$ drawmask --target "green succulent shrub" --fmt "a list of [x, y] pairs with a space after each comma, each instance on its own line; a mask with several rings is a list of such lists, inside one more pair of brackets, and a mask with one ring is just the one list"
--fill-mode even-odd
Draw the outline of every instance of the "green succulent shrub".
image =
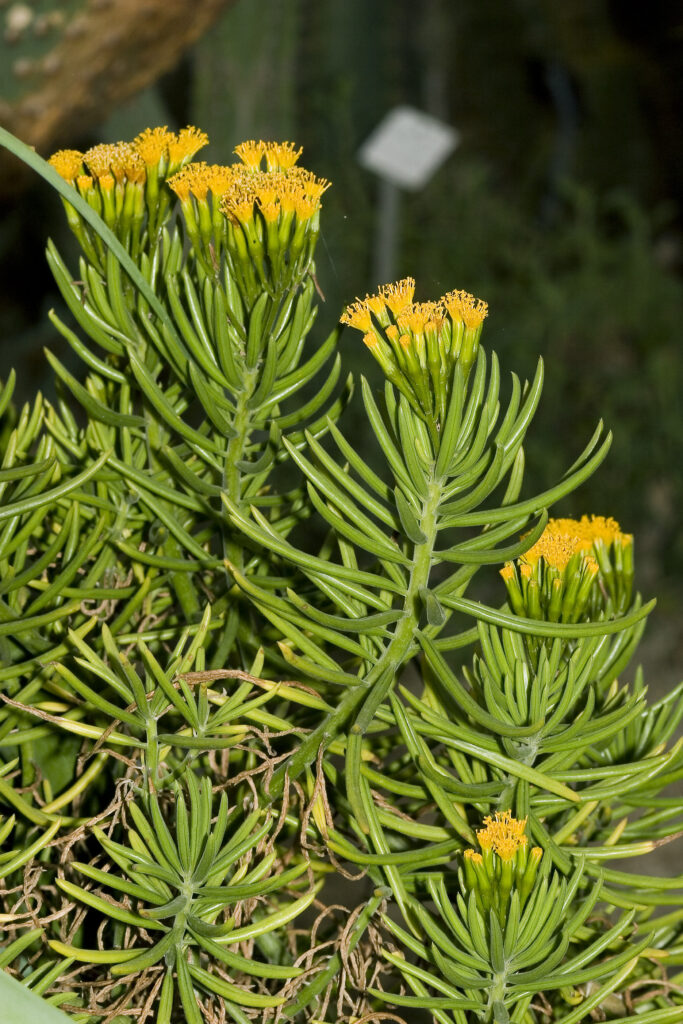
[[[524, 440], [541, 395], [544, 368], [524, 384], [513, 374], [505, 396], [497, 357], [480, 343], [487, 305], [460, 290], [416, 304], [412, 278], [390, 284], [346, 307], [341, 322], [359, 330], [387, 379], [379, 394], [362, 378], [359, 397], [376, 450], [372, 458], [349, 443], [340, 423], [355, 383], [342, 378], [337, 329], [323, 341], [313, 333], [320, 291], [314, 260], [325, 181], [300, 167], [293, 144], [243, 142], [228, 168], [192, 161], [206, 139], [200, 131], [157, 128], [128, 143], [56, 153], [48, 165], [5, 131], [0, 139], [58, 190], [83, 255], [70, 269], [51, 242], [46, 255], [70, 316], [49, 318], [84, 366], [80, 376], [49, 352], [58, 398], [35, 400], [5, 421], [0, 472], [0, 843], [3, 1022], [200, 1024], [205, 1022], [434, 1020], [444, 1024], [575, 1024], [592, 1019], [663, 1024], [683, 1020], [683, 879], [624, 871], [613, 862], [646, 854], [679, 834], [681, 803], [665, 790], [683, 775], [681, 742], [670, 742], [683, 713], [682, 688], [650, 705], [641, 672], [622, 682], [652, 608], [633, 589], [633, 539], [611, 518], [549, 519], [548, 509], [597, 470], [611, 444], [600, 425], [557, 483], [523, 497]], [[498, 604], [484, 605], [470, 586], [486, 567], [500, 573]], [[14, 377], [2, 387], [2, 414], [9, 417]]]

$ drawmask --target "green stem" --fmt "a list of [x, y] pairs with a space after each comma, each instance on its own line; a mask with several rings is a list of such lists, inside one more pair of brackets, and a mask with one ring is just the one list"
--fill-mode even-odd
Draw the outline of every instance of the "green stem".
[[[257, 384], [258, 374], [258, 367], [249, 371], [244, 367], [244, 389], [238, 394], [233, 427], [236, 435], [229, 440], [225, 459], [223, 483], [224, 489], [231, 500], [238, 506], [241, 502], [242, 473], [238, 464], [244, 457], [244, 453], [252, 430], [251, 411], [248, 404]], [[243, 549], [239, 541], [225, 523], [224, 528], [224, 556], [241, 572], [244, 566]]]
[[[269, 795], [272, 800], [278, 798], [283, 792], [286, 774], [291, 781], [315, 760], [320, 746], [326, 747], [335, 738], [361, 702], [365, 703], [351, 733], [364, 732], [391, 686], [413, 643], [421, 612], [419, 593], [421, 587], [428, 585], [434, 547], [437, 536], [437, 512], [442, 490], [441, 482], [432, 475], [423, 504], [420, 528], [425, 536], [424, 542], [415, 546], [410, 578], [404, 601], [403, 615], [396, 625], [394, 635], [376, 664], [364, 679], [347, 691], [337, 706], [304, 741], [286, 765], [277, 769], [270, 782]], [[360, 815], [360, 821], [366, 820], [361, 808], [360, 793], [358, 788], [358, 800], [353, 800], [354, 812]], [[351, 780], [347, 780], [351, 789], [355, 789]]]

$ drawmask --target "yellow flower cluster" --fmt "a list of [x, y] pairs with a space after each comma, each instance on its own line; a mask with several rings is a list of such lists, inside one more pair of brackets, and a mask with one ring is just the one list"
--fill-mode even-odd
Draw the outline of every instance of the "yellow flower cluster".
[[491, 850], [504, 860], [510, 860], [519, 848], [527, 845], [528, 841], [525, 833], [527, 818], [521, 819], [512, 818], [511, 810], [510, 811], [496, 812], [494, 816], [485, 816], [484, 821], [485, 828], [477, 830], [477, 839], [480, 846], [483, 850]]
[[[190, 164], [169, 180], [169, 186], [185, 204], [191, 195], [202, 203], [210, 192], [221, 200], [221, 209], [235, 224], [252, 220], [258, 209], [267, 223], [275, 222], [280, 215], [295, 214], [298, 219], [310, 219], [320, 208], [320, 198], [330, 184], [324, 179], [320, 179], [307, 170], [294, 166], [302, 149], [295, 150], [292, 143], [264, 143], [246, 142], [235, 148], [244, 163], [227, 166], [209, 165], [202, 163]], [[267, 170], [261, 170], [260, 165], [263, 156], [266, 160]]]
[[610, 606], [612, 611], [624, 611], [630, 604], [633, 573], [633, 536], [623, 532], [618, 522], [610, 517], [584, 515], [579, 520], [568, 518], [550, 519], [540, 538], [519, 559], [516, 566], [510, 562], [500, 570], [512, 609], [518, 615], [551, 621], [576, 622], [583, 618], [592, 619]]
[[632, 544], [632, 536], [622, 532], [618, 522], [611, 517], [591, 516], [583, 515], [580, 520], [568, 518], [550, 519], [546, 528], [540, 539], [522, 556], [522, 560], [533, 566], [542, 558], [547, 564], [559, 569], [564, 569], [572, 556], [577, 553], [590, 553], [599, 541], [609, 547], [612, 543]]
[[72, 184], [80, 177], [89, 175], [108, 184], [109, 177], [121, 185], [127, 182], [144, 183], [151, 173], [157, 174], [159, 167], [166, 173], [174, 173], [195, 155], [197, 151], [208, 143], [207, 135], [190, 125], [176, 134], [165, 127], [146, 128], [131, 142], [119, 142], [111, 144], [99, 144], [83, 153], [76, 150], [60, 150], [50, 157], [49, 162], [65, 180]]
[[489, 910], [494, 910], [503, 921], [509, 905], [512, 891], [516, 889], [522, 907], [531, 892], [543, 851], [538, 847], [529, 848], [525, 831], [527, 819], [515, 819], [509, 810], [495, 813], [484, 818], [484, 828], [477, 830], [477, 839], [482, 853], [469, 849], [464, 851], [464, 876], [467, 889], [474, 893], [478, 908], [487, 918]]
[[209, 192], [220, 198], [231, 186], [233, 177], [231, 168], [219, 165], [209, 165], [203, 162], [190, 163], [168, 181], [168, 185], [183, 203], [188, 202], [191, 195], [200, 202], [204, 202]]
[[464, 291], [451, 291], [436, 301], [414, 303], [415, 280], [409, 277], [395, 283], [384, 285], [376, 293], [357, 300], [346, 308], [340, 321], [363, 332], [363, 340], [382, 367], [389, 380], [398, 387], [411, 403], [428, 421], [444, 420], [448, 403], [454, 369], [457, 363], [466, 378], [476, 358], [482, 325], [488, 311], [487, 303]]
[[221, 205], [222, 210], [233, 222], [244, 223], [252, 220], [258, 209], [268, 225], [295, 216], [298, 221], [309, 221], [321, 208], [320, 198], [329, 185], [328, 181], [319, 178], [303, 168], [293, 167], [288, 171], [281, 168], [264, 171], [248, 169], [238, 165], [233, 167], [231, 186], [224, 193]]
[[239, 144], [234, 151], [246, 167], [253, 170], [261, 170], [264, 159], [267, 171], [287, 171], [297, 163], [304, 147], [297, 148], [293, 142], [286, 141], [280, 143], [249, 140]]
[[227, 253], [233, 274], [251, 294], [264, 284], [277, 289], [288, 277], [296, 277], [301, 268], [308, 265], [317, 236], [321, 197], [330, 183], [295, 165], [302, 151], [290, 142], [267, 142], [250, 140], [241, 144], [234, 149], [242, 162], [226, 166], [190, 163], [167, 182], [180, 200], [186, 227], [198, 258], [212, 273], [222, 250]]
[[[146, 129], [131, 142], [99, 144], [82, 153], [76, 150], [60, 150], [50, 157], [49, 164], [68, 182], [76, 187], [81, 195], [134, 254], [143, 242], [144, 219], [147, 214], [147, 237], [152, 239], [170, 211], [170, 195], [159, 187], [167, 177], [176, 173], [208, 142], [208, 136], [190, 125], [176, 134], [164, 126]], [[69, 223], [90, 261], [101, 267], [104, 256], [100, 240], [79, 216], [71, 205], [67, 204]]]

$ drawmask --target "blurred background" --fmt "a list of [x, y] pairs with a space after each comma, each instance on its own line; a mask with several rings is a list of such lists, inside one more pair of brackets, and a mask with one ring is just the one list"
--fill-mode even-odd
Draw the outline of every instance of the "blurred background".
[[[326, 298], [319, 331], [332, 328], [344, 304], [374, 288], [373, 265], [379, 182], [356, 162], [359, 146], [391, 108], [407, 103], [458, 129], [461, 143], [422, 191], [401, 196], [395, 275], [415, 275], [418, 299], [434, 298], [450, 288], [465, 288], [490, 302], [483, 342], [498, 351], [504, 371], [531, 377], [539, 354], [546, 362], [546, 391], [528, 442], [527, 494], [551, 485], [583, 448], [600, 416], [616, 434], [611, 454], [597, 475], [566, 503], [561, 512], [613, 515], [637, 538], [638, 587], [660, 599], [643, 647], [647, 681], [656, 694], [680, 679], [683, 536], [681, 531], [683, 407], [679, 334], [683, 320], [683, 7], [675, 0], [418, 0], [25, 0], [0, 0], [0, 122], [47, 156], [56, 149], [132, 137], [148, 124], [197, 125], [212, 139], [201, 158], [228, 164], [233, 146], [245, 138], [292, 139], [304, 145], [303, 164], [334, 183], [325, 198], [317, 274]], [[58, 199], [4, 155], [0, 162], [0, 377], [17, 366], [22, 399], [50, 385], [42, 348], [46, 344], [66, 355], [45, 314], [60, 303], [41, 254], [49, 234], [66, 253], [74, 253]], [[341, 339], [349, 369], [374, 374], [354, 331]], [[363, 445], [357, 401], [348, 414], [358, 445]]]

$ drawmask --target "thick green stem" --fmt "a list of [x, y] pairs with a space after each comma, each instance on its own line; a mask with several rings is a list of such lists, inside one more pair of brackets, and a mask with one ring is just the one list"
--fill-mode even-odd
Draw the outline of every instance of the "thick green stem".
[[[257, 369], [244, 370], [244, 389], [237, 396], [236, 409], [233, 425], [236, 435], [229, 440], [225, 459], [223, 484], [225, 492], [234, 503], [239, 505], [241, 501], [242, 472], [238, 464], [244, 457], [244, 452], [252, 430], [251, 413], [248, 404], [257, 383]], [[239, 571], [243, 571], [243, 548], [225, 523], [224, 530], [224, 555]]]
[[393, 637], [376, 664], [364, 679], [346, 693], [338, 705], [313, 732], [309, 734], [284, 768], [278, 769], [274, 774], [269, 787], [269, 794], [272, 799], [279, 797], [283, 791], [286, 773], [290, 780], [296, 777], [315, 760], [320, 746], [326, 747], [338, 734], [358, 706], [366, 700], [352, 731], [352, 735], [364, 732], [394, 681], [396, 674], [402, 666], [414, 639], [421, 612], [420, 589], [428, 584], [437, 532], [437, 512], [442, 491], [441, 482], [432, 476], [428, 484], [428, 492], [423, 504], [420, 527], [425, 537], [423, 544], [415, 545], [409, 583], [405, 594], [403, 615], [397, 624]]

